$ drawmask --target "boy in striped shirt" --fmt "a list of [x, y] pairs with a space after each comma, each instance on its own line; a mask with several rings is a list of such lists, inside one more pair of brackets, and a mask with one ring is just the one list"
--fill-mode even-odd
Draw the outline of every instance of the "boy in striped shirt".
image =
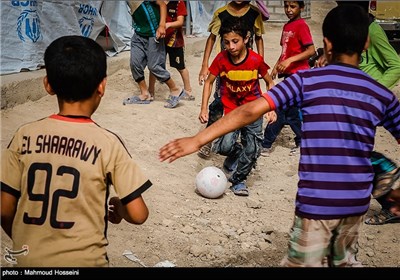
[[324, 50], [329, 64], [325, 67], [299, 71], [275, 86], [260, 98], [239, 107], [194, 137], [178, 139], [171, 142], [160, 149], [160, 160], [171, 162], [178, 158], [196, 151], [203, 145], [227, 133], [252, 122], [267, 112], [276, 109], [284, 109], [295, 103], [299, 104], [303, 116], [302, 137], [300, 154], [298, 191], [296, 197], [295, 218], [291, 229], [287, 255], [282, 262], [282, 266], [361, 266], [356, 257], [359, 232], [370, 203], [374, 174], [370, 159], [377, 127], [381, 125], [391, 133], [400, 145], [400, 102], [394, 94], [359, 68], [359, 61], [362, 51], [368, 47], [368, 14], [359, 7], [354, 5], [337, 6], [327, 14], [323, 24]]

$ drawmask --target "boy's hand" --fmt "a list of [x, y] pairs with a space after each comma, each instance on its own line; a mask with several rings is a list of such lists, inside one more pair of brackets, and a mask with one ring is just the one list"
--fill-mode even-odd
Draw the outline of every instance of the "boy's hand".
[[161, 25], [157, 28], [156, 33], [156, 38], [157, 40], [161, 38], [165, 38], [166, 33], [166, 29], [165, 26], [161, 26]]
[[281, 74], [286, 72], [284, 71], [289, 67], [291, 63], [290, 59], [285, 59], [287, 60], [282, 61], [278, 64], [276, 68], [277, 68], [277, 72]]
[[200, 123], [204, 124], [208, 122], [209, 116], [208, 110], [201, 110], [200, 115], [199, 113], [199, 117]]
[[209, 67], [202, 67], [200, 71], [198, 81], [199, 81], [199, 85], [202, 86], [204, 85], [204, 82], [207, 78], [209, 73], [208, 68]]
[[277, 68], [277, 64], [273, 69], [271, 73], [271, 77], [273, 81], [277, 76], [278, 72], [277, 74], [277, 70], [276, 66]]
[[119, 198], [117, 197], [112, 197], [109, 202], [108, 215], [108, 219], [111, 223], [118, 224], [120, 223], [123, 218], [121, 214], [120, 214], [123, 210], [122, 208], [123, 206]]
[[182, 138], [176, 139], [172, 141], [160, 148], [159, 153], [159, 159], [161, 162], [166, 161], [170, 163], [179, 158], [195, 152], [199, 150], [202, 145], [193, 137], [184, 137], [186, 138]]
[[314, 67], [323, 67], [327, 65], [327, 60], [325, 56], [326, 55], [322, 55], [315, 63]]
[[269, 111], [271, 112], [267, 112], [264, 116], [265, 119], [267, 124], [271, 124], [275, 122], [277, 119], [277, 115], [275, 111]]

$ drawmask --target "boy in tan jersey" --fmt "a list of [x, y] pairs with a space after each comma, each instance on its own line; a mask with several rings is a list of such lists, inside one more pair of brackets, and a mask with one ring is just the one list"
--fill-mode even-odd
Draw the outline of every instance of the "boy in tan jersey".
[[[107, 220], [113, 223], [120, 223], [123, 217], [128, 223], [143, 224], [148, 216], [148, 210], [141, 194], [153, 185], [130, 155], [120, 137], [106, 129], [102, 128], [91, 119], [105, 93], [106, 81], [106, 56], [102, 48], [93, 40], [79, 36], [64, 36], [51, 43], [46, 50], [44, 57], [47, 75], [44, 79], [44, 87], [49, 94], [58, 96], [59, 113], [22, 126], [17, 130], [7, 148], [1, 154], [1, 226], [14, 243], [10, 254], [24, 249], [24, 254], [14, 255], [9, 261], [17, 266], [32, 267], [93, 267], [108, 266], [107, 251]], [[119, 197], [111, 198], [107, 207], [111, 184]]]

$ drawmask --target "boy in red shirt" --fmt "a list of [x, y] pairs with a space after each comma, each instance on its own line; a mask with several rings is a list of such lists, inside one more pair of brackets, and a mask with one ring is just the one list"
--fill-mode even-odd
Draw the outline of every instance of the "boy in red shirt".
[[[278, 78], [285, 78], [295, 73], [299, 70], [309, 69], [308, 59], [315, 54], [315, 49], [309, 27], [303, 18], [301, 18], [301, 13], [304, 8], [304, 1], [284, 1], [284, 9], [289, 21], [284, 25], [281, 38], [282, 53], [274, 67], [271, 74], [272, 79]], [[262, 155], [268, 156], [271, 151], [272, 144], [276, 139], [284, 125], [289, 125], [295, 134], [295, 146], [291, 151], [290, 155], [296, 154], [299, 148], [301, 140], [301, 119], [300, 112], [296, 104], [278, 112], [276, 121], [267, 125], [264, 134]]]
[[[214, 82], [219, 75], [220, 78], [220, 88], [221, 100], [225, 115], [240, 106], [261, 97], [262, 92], [258, 78], [259, 75], [263, 78], [269, 90], [274, 84], [268, 72], [269, 67], [264, 61], [263, 57], [246, 46], [250, 38], [250, 32], [242, 18], [223, 20], [219, 33], [225, 46], [225, 50], [219, 53], [213, 61], [209, 69], [209, 74], [205, 82], [202, 99], [201, 110], [199, 117], [200, 122], [204, 124], [208, 122], [209, 118], [208, 104]], [[262, 130], [262, 124], [263, 120], [262, 117], [254, 122], [242, 128], [227, 134], [219, 138], [217, 142], [213, 145], [213, 150], [217, 153], [227, 156], [224, 162], [224, 169], [232, 173], [229, 180], [232, 184], [231, 189], [236, 195], [245, 196], [250, 195], [245, 182], [256, 162], [261, 150]], [[240, 134], [241, 143], [236, 142]]]

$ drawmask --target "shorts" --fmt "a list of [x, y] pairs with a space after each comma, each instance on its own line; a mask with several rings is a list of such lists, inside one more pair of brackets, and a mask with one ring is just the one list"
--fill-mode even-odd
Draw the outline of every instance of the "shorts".
[[170, 66], [177, 69], [177, 70], [181, 70], [185, 69], [184, 49], [184, 47], [174, 48], [166, 46], [166, 53], [168, 54], [169, 58], [169, 62]]
[[293, 267], [362, 267], [361, 262], [357, 261], [356, 256], [358, 249], [358, 243], [359, 231], [364, 219], [364, 215], [360, 216], [354, 216], [340, 219], [326, 220], [317, 220], [302, 218], [295, 216], [294, 222], [290, 232], [290, 239], [287, 254], [281, 263], [282, 266]]

